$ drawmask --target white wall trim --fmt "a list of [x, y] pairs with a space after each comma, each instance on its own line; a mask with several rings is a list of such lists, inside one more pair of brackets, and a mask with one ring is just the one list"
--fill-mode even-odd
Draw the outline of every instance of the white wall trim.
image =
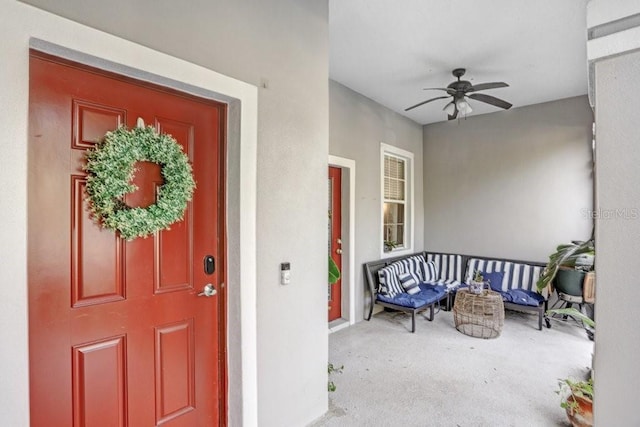
[[[348, 226], [348, 273], [347, 282], [349, 299], [348, 304], [348, 324], [351, 325], [355, 323], [355, 209], [356, 191], [355, 187], [356, 179], [356, 160], [330, 155], [328, 161], [330, 166], [340, 167], [343, 172], [343, 179], [346, 173], [349, 182], [348, 207], [349, 217]], [[343, 192], [342, 196], [344, 202], [345, 196]]]
[[[587, 24], [590, 35], [595, 28], [610, 27], [612, 32], [605, 36], [592, 38], [587, 41], [587, 58], [589, 62], [593, 62], [602, 59], [634, 50], [640, 49], [640, 27], [634, 26], [637, 22], [637, 19], [628, 23], [632, 25], [631, 29], [619, 26], [625, 19], [634, 17], [640, 14], [640, 4], [635, 0], [618, 0], [615, 5], [610, 4], [611, 2], [603, 0], [591, 0], [587, 5]], [[619, 27], [621, 31], [614, 31], [618, 29]]]
[[[414, 175], [415, 165], [414, 153], [382, 142], [380, 144], [380, 169], [379, 173], [380, 179], [380, 230], [379, 241], [381, 258], [387, 258], [411, 254], [414, 250], [415, 232], [415, 179]], [[385, 252], [383, 243], [384, 235], [384, 223], [382, 215], [384, 204], [384, 154], [387, 153], [406, 158], [409, 166], [408, 171], [409, 183], [408, 187], [409, 219], [409, 229], [406, 233], [408, 244], [405, 248], [388, 252]]]
[[[588, 93], [590, 103], [593, 109], [596, 103], [595, 82], [595, 64], [599, 61], [640, 49], [640, 27], [636, 26], [613, 32], [601, 37], [589, 38], [587, 42], [588, 77]], [[588, 31], [590, 35], [595, 27], [609, 27], [612, 31], [616, 30], [621, 21], [626, 18], [635, 16], [640, 13], [640, 5], [634, 0], [619, 1], [614, 7], [604, 0], [591, 0], [587, 6], [587, 15]], [[632, 24], [638, 22], [634, 20]]]
[[587, 41], [587, 59], [591, 62], [638, 49], [640, 49], [640, 27], [636, 27], [602, 37]]
[[0, 92], [12, 108], [0, 120], [0, 138], [3, 154], [0, 165], [0, 182], [12, 182], [12, 188], [2, 197], [15, 202], [0, 208], [0, 228], [4, 241], [0, 256], [6, 266], [3, 277], [11, 282], [11, 286], [3, 283], [0, 297], [0, 341], [13, 343], [0, 352], [3, 382], [0, 386], [1, 416], [6, 425], [29, 425], [28, 319], [26, 261], [27, 211], [26, 207], [27, 189], [26, 169], [27, 157], [29, 55], [30, 41], [42, 51], [46, 46], [95, 58], [98, 63], [88, 64], [101, 67], [115, 63], [125, 70], [135, 70], [134, 77], [149, 80], [155, 76], [167, 82], [176, 82], [177, 89], [198, 94], [214, 93], [230, 104], [230, 116], [236, 115], [235, 128], [237, 132], [236, 163], [240, 170], [232, 177], [235, 181], [229, 199], [234, 211], [228, 213], [228, 221], [232, 221], [237, 233], [229, 236], [229, 258], [237, 256], [239, 271], [229, 275], [227, 285], [229, 290], [228, 309], [229, 322], [228, 341], [229, 378], [228, 411], [230, 425], [256, 426], [258, 422], [256, 286], [256, 209], [258, 92], [256, 87], [213, 71], [15, 1], [2, 1], [3, 16], [0, 28], [0, 57], [4, 66], [0, 69]]

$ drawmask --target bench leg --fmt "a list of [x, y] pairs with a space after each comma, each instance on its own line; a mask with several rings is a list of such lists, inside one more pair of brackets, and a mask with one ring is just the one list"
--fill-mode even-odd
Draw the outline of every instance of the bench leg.
[[446, 310], [449, 311], [451, 311], [453, 307], [453, 305], [455, 294], [453, 291], [451, 291], [447, 293], [447, 300], [446, 304], [447, 304]]
[[543, 320], [544, 312], [541, 307], [540, 311], [539, 309], [538, 329], [541, 330], [542, 330], [542, 326]]
[[[546, 313], [548, 309], [548, 300], [545, 300], [543, 305], [544, 306], [539, 308], [539, 314], [538, 329], [542, 331], [542, 326], [543, 318], [545, 318]], [[548, 319], [545, 319], [547, 323], [547, 327], [550, 328], [550, 324]]]
[[430, 313], [429, 314], [428, 320], [431, 321], [434, 319], [434, 307], [435, 303], [433, 304], [431, 304], [429, 308]]
[[367, 321], [371, 321], [369, 320], [371, 319], [373, 310], [374, 302], [373, 298], [371, 298], [371, 301], [368, 316], [366, 318]]
[[411, 332], [413, 333], [415, 332], [416, 318], [416, 310], [412, 311], [412, 328]]

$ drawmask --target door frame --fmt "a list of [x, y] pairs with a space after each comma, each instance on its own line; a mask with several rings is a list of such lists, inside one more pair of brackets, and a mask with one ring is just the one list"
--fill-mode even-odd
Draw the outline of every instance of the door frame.
[[342, 322], [338, 321], [331, 322], [329, 329], [331, 333], [352, 325], [355, 323], [355, 208], [355, 196], [356, 164], [355, 160], [337, 156], [328, 155], [328, 165], [342, 169], [342, 234], [343, 238], [342, 281]]
[[[0, 49], [4, 57], [16, 57], [15, 52], [21, 52], [22, 57], [13, 62], [5, 71], [15, 78], [0, 85], [14, 105], [11, 127], [1, 133], [17, 141], [27, 141], [28, 106], [28, 57], [30, 48], [137, 79], [147, 81], [206, 98], [215, 99], [229, 104], [227, 146], [227, 251], [228, 255], [227, 370], [230, 379], [228, 383], [227, 420], [230, 425], [257, 426], [257, 342], [256, 301], [256, 250], [257, 102], [257, 87], [220, 74], [205, 68], [106, 33], [24, 5], [17, 3], [8, 5], [8, 22], [20, 22], [3, 29], [6, 45]], [[20, 392], [14, 400], [17, 405], [16, 425], [28, 425], [28, 405], [28, 369], [23, 369], [28, 363], [28, 348], [19, 344], [10, 360], [17, 363], [16, 376], [8, 379]], [[26, 271], [16, 283], [22, 283], [22, 289], [9, 299], [15, 301], [14, 309], [26, 314], [28, 309], [25, 296], [27, 285]], [[20, 184], [15, 188], [19, 200], [27, 193], [26, 173], [20, 169], [14, 178]], [[26, 206], [15, 213], [24, 217], [21, 239], [15, 232], [8, 236], [8, 244], [26, 239]], [[28, 324], [13, 321], [15, 334], [23, 344], [28, 340]], [[26, 149], [12, 156], [17, 163], [26, 164]], [[26, 256], [16, 267], [26, 267]]]

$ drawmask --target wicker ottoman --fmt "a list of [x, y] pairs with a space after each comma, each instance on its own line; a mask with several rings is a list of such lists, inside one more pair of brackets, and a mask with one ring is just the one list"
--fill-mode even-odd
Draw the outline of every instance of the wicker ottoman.
[[455, 325], [457, 330], [469, 336], [488, 339], [498, 337], [501, 333], [504, 322], [504, 307], [501, 295], [499, 293], [489, 290], [484, 290], [479, 294], [470, 293], [467, 289], [462, 289], [457, 291], [453, 310]]

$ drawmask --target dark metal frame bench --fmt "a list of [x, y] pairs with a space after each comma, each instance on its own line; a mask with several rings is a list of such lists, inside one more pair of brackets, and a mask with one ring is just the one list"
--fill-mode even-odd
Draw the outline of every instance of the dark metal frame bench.
[[[439, 304], [441, 300], [428, 305], [416, 308], [409, 307], [388, 303], [377, 299], [377, 291], [379, 283], [378, 278], [378, 270], [395, 262], [410, 256], [433, 253], [431, 252], [420, 252], [414, 254], [403, 256], [384, 259], [365, 263], [363, 267], [371, 298], [371, 302], [366, 320], [370, 320], [373, 313], [373, 309], [375, 304], [392, 309], [409, 313], [412, 315], [412, 332], [415, 332], [415, 317], [417, 313], [429, 309], [430, 313], [428, 319], [433, 321], [435, 304]], [[504, 301], [504, 308], [518, 311], [535, 312], [538, 316], [538, 329], [542, 330], [544, 315], [548, 307], [548, 297], [537, 306], [525, 305]], [[464, 255], [460, 255], [462, 258], [462, 263], [464, 270], [463, 281], [468, 275], [467, 269], [469, 260], [473, 258], [488, 261], [495, 261], [512, 263], [538, 267], [546, 267], [545, 263], [490, 257]], [[452, 306], [455, 295], [455, 291], [442, 298], [446, 300], [446, 306]]]
[[[538, 330], [542, 330], [542, 326], [545, 313], [548, 308], [548, 298], [545, 298], [544, 302], [539, 304], [538, 306], [534, 306], [524, 305], [506, 301], [503, 301], [504, 307], [511, 310], [533, 312], [538, 315]], [[489, 261], [495, 261], [508, 262], [518, 264], [525, 264], [531, 266], [544, 268], [547, 265], [544, 263], [528, 261], [488, 257], [463, 255], [465, 265], [468, 266], [468, 261], [473, 258]], [[467, 271], [464, 276], [467, 277]]]
[[364, 272], [370, 293], [371, 298], [371, 302], [368, 314], [365, 320], [369, 321], [372, 317], [374, 304], [395, 310], [405, 312], [411, 314], [412, 323], [411, 332], [415, 332], [416, 318], [416, 314], [429, 309], [429, 315], [426, 320], [433, 321], [435, 314], [435, 305], [440, 303], [440, 301], [447, 298], [447, 295], [431, 303], [415, 308], [378, 300], [377, 297], [377, 291], [379, 283], [377, 271], [397, 261], [411, 256], [424, 254], [422, 253], [416, 253], [410, 255], [391, 258], [370, 262], [363, 264]]

